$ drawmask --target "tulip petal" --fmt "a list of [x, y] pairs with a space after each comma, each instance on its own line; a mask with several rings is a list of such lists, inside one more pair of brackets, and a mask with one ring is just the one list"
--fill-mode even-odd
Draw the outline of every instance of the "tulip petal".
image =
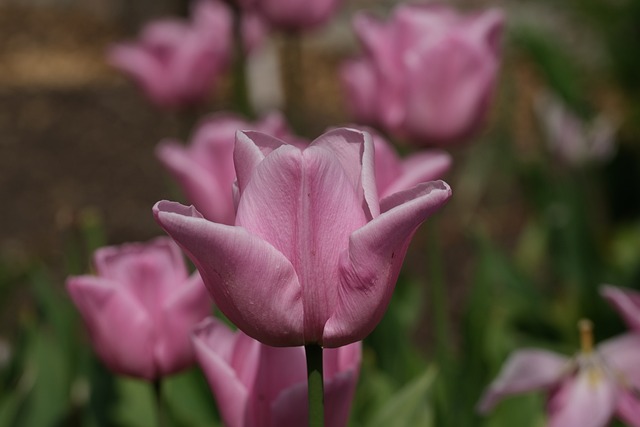
[[616, 411], [619, 418], [626, 423], [628, 427], [640, 427], [640, 400], [637, 393], [625, 390], [619, 392], [617, 400], [617, 406]]
[[636, 291], [612, 286], [603, 286], [600, 291], [601, 295], [617, 310], [631, 329], [640, 332], [640, 293]]
[[167, 106], [172, 104], [171, 86], [164, 83], [164, 72], [161, 64], [146, 49], [130, 44], [120, 44], [110, 48], [107, 53], [107, 59], [110, 65], [118, 69], [131, 76], [135, 83], [144, 90], [152, 100], [162, 106]]
[[157, 322], [157, 314], [158, 302], [163, 300], [174, 288], [176, 284], [184, 282], [187, 277], [187, 273], [183, 258], [179, 248], [170, 238], [162, 237], [145, 244], [135, 243], [101, 248], [96, 251], [94, 257], [94, 263], [100, 276], [120, 283], [119, 291], [128, 291], [146, 310]]
[[154, 355], [156, 362], [165, 375], [180, 371], [194, 362], [194, 357], [189, 336], [193, 325], [197, 324], [211, 314], [213, 303], [199, 274], [196, 272], [188, 279], [184, 285], [174, 287], [175, 291], [166, 299], [162, 307], [162, 316], [159, 316], [160, 322], [156, 327], [163, 332], [158, 338], [154, 350]]
[[115, 282], [92, 276], [78, 276], [68, 278], [66, 285], [68, 292], [81, 314], [86, 324], [95, 349], [105, 364], [112, 370], [119, 373], [153, 380], [158, 374], [153, 358], [154, 338], [154, 330], [152, 320], [140, 304], [126, 292], [122, 292]]
[[566, 357], [548, 351], [532, 349], [523, 349], [512, 354], [504, 364], [498, 376], [491, 384], [477, 405], [477, 411], [481, 413], [488, 413], [501, 400], [508, 395], [521, 393], [538, 389], [548, 388], [558, 383], [571, 365], [570, 359]]
[[441, 150], [428, 150], [423, 152], [412, 155], [403, 161], [401, 174], [390, 184], [380, 196], [381, 200], [394, 193], [409, 189], [420, 183], [431, 181], [441, 178], [450, 168], [452, 160], [450, 155], [446, 152]]
[[547, 427], [605, 427], [615, 411], [617, 389], [615, 385], [606, 378], [606, 374], [595, 367], [581, 370], [576, 378], [565, 381], [549, 400], [549, 415]]
[[489, 9], [470, 18], [471, 24], [467, 34], [470, 41], [482, 43], [487, 47], [489, 52], [498, 58], [501, 50], [501, 41], [505, 18], [503, 12], [498, 8]]
[[347, 95], [345, 99], [351, 114], [359, 123], [375, 124], [377, 120], [377, 94], [376, 75], [369, 61], [363, 58], [358, 59], [349, 60], [342, 64], [340, 71], [340, 77], [343, 88]]
[[234, 227], [210, 222], [204, 219], [193, 209], [173, 202], [160, 201], [153, 208], [155, 219], [178, 243], [190, 257], [200, 272], [209, 291], [218, 307], [235, 324], [246, 333], [254, 338], [271, 345], [300, 345], [304, 344], [303, 325], [302, 290], [293, 266], [287, 258], [270, 244], [241, 227]]
[[264, 133], [255, 131], [246, 131], [238, 130], [236, 134], [236, 138], [234, 154], [234, 163], [236, 171], [239, 192], [242, 193], [249, 182], [258, 164], [264, 160], [265, 156], [282, 145], [286, 145], [285, 142]]
[[451, 36], [436, 45], [429, 46], [425, 51], [406, 58], [408, 85], [413, 89], [407, 93], [407, 112], [405, 125], [413, 136], [443, 142], [461, 139], [474, 130], [480, 124], [486, 110], [485, 106], [491, 93], [497, 65], [495, 61], [488, 61], [482, 52], [461, 37]]
[[445, 203], [451, 197], [451, 190], [446, 183], [440, 181], [422, 184], [404, 192], [395, 194], [382, 201], [381, 206], [383, 213], [350, 236], [348, 253], [344, 256], [342, 261], [340, 285], [338, 289], [338, 300], [333, 314], [326, 324], [323, 336], [323, 346], [328, 347], [336, 347], [363, 339], [377, 324], [385, 311], [392, 294], [403, 259], [411, 237], [419, 225]]
[[[324, 350], [324, 402], [325, 425], [333, 427], [339, 427], [346, 426], [348, 422], [350, 409], [356, 388], [361, 358], [361, 341], [343, 347]], [[272, 406], [274, 423], [271, 425], [280, 426], [301, 426], [307, 424], [308, 409], [307, 388], [306, 382], [303, 377], [298, 383], [282, 391], [273, 402]]]
[[[264, 420], [273, 419], [274, 415], [272, 406], [282, 393], [286, 393], [299, 384], [306, 384], [306, 363], [303, 347], [282, 347], [278, 348], [265, 345], [261, 345], [256, 377], [251, 393], [248, 411], [253, 421], [249, 425], [264, 425]], [[289, 406], [286, 411], [290, 416], [296, 413], [297, 420], [302, 413], [303, 408], [298, 406]], [[302, 425], [296, 423], [292, 424], [275, 422], [267, 425], [279, 426], [292, 425]]]
[[598, 352], [606, 362], [609, 369], [613, 370], [613, 374], [617, 377], [621, 377], [625, 383], [630, 384], [640, 390], [640, 335], [633, 333], [629, 333], [605, 341], [598, 345]]
[[323, 147], [331, 151], [341, 163], [353, 187], [362, 199], [362, 206], [369, 219], [377, 217], [380, 212], [378, 201], [377, 187], [375, 179], [375, 148], [371, 134], [356, 129], [338, 128], [327, 132], [312, 142], [311, 146]]
[[279, 148], [266, 157], [257, 167], [240, 200], [235, 224], [243, 227], [271, 244], [293, 264], [302, 288], [304, 309], [306, 343], [319, 342], [324, 324], [330, 315], [337, 294], [338, 267], [341, 251], [348, 246], [349, 235], [367, 222], [355, 191], [334, 152], [322, 146], [311, 146], [303, 152], [292, 146], [287, 145]]
[[185, 193], [189, 201], [195, 205], [208, 220], [226, 224], [233, 224], [235, 211], [229, 208], [233, 206], [232, 200], [232, 189], [230, 184], [226, 192], [222, 191], [217, 181], [205, 167], [198, 162], [184, 149], [182, 145], [172, 141], [164, 141], [157, 147], [156, 154], [165, 167], [178, 182]]
[[[196, 357], [214, 394], [224, 422], [229, 427], [242, 427], [246, 425], [247, 404], [249, 396], [249, 388], [239, 379], [239, 374], [232, 365], [234, 349], [238, 343], [239, 335], [235, 334], [215, 318], [208, 318], [194, 329], [192, 337]], [[250, 348], [245, 348], [244, 355], [257, 354], [260, 344], [255, 340]]]

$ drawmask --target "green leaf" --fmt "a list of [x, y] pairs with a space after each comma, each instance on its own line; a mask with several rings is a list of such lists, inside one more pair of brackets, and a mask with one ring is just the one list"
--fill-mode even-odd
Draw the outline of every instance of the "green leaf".
[[374, 414], [369, 425], [371, 427], [385, 427], [389, 426], [400, 427], [429, 427], [433, 425], [433, 418], [431, 410], [431, 396], [432, 388], [436, 375], [436, 369], [431, 367], [418, 377], [394, 394], [392, 398]]

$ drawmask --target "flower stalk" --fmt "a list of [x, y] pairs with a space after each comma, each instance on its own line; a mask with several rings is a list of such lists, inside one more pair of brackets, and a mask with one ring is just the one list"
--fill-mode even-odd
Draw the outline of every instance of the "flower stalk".
[[307, 369], [308, 392], [309, 414], [309, 427], [324, 427], [324, 395], [323, 372], [323, 351], [322, 346], [315, 344], [305, 345], [305, 350]]

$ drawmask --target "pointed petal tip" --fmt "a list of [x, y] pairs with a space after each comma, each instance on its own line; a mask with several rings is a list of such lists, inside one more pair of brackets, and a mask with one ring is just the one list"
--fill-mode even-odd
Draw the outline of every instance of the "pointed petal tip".
[[187, 206], [181, 204], [177, 202], [163, 200], [157, 202], [152, 209], [154, 216], [158, 222], [162, 222], [162, 217], [168, 214], [171, 215], [175, 215], [186, 216], [196, 218], [203, 218], [203, 216], [193, 205]]

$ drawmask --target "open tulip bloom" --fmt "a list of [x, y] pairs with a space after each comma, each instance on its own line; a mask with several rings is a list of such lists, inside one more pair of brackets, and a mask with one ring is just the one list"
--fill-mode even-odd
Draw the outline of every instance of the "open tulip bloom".
[[100, 248], [94, 255], [94, 263], [98, 274], [70, 277], [67, 281], [67, 289], [85, 322], [95, 350], [109, 369], [117, 373], [152, 380], [180, 371], [195, 362], [190, 339], [190, 330], [211, 313], [212, 304], [198, 272], [188, 276], [183, 257], [177, 245], [169, 238], [161, 237], [144, 244], [126, 244], [121, 246]]
[[[240, 331], [234, 332], [215, 318], [209, 318], [194, 330], [193, 339], [196, 356], [216, 398], [224, 424], [228, 427], [306, 426], [308, 416], [306, 372], [304, 347], [271, 347], [260, 343]], [[357, 342], [340, 348], [326, 350], [324, 360], [326, 427], [338, 427], [347, 425], [351, 403], [355, 392], [361, 359], [361, 343]]]
[[226, 69], [230, 62], [232, 54], [232, 25], [233, 19], [230, 8], [218, 0], [198, 0], [193, 3], [191, 22], [167, 19], [150, 23], [143, 30], [138, 42], [116, 44], [108, 50], [108, 60], [110, 64], [128, 74], [143, 90], [150, 100], [159, 106], [171, 108], [188, 106], [202, 102], [206, 99], [213, 84]]
[[491, 410], [505, 396], [543, 388], [549, 392], [547, 427], [605, 427], [614, 414], [630, 426], [640, 427], [640, 342], [640, 335], [629, 334], [608, 340], [593, 348], [590, 322], [581, 320], [582, 350], [573, 359], [547, 351], [532, 349], [519, 350], [508, 359], [497, 378], [485, 393], [478, 406], [480, 412], [485, 413]]
[[238, 203], [235, 227], [205, 220], [194, 208], [167, 201], [158, 202], [153, 209], [157, 221], [183, 248], [195, 263], [218, 307], [233, 323], [250, 336], [266, 344], [276, 346], [296, 346], [314, 344], [326, 347], [337, 347], [361, 340], [372, 331], [381, 318], [389, 302], [410, 240], [417, 227], [448, 200], [451, 194], [449, 186], [442, 181], [423, 183], [379, 200], [375, 181], [373, 144], [370, 135], [364, 132], [343, 128], [323, 134], [304, 150], [259, 132], [238, 132], [234, 155], [237, 177]]
[[459, 141], [478, 129], [487, 113], [499, 66], [503, 15], [496, 9], [464, 17], [447, 6], [433, 4], [398, 5], [390, 22], [382, 22], [367, 14], [359, 14], [354, 21], [355, 32], [365, 51], [362, 57], [347, 61], [341, 69], [341, 77], [351, 111], [356, 119], [362, 123], [380, 125], [388, 131], [425, 144], [445, 144]]

